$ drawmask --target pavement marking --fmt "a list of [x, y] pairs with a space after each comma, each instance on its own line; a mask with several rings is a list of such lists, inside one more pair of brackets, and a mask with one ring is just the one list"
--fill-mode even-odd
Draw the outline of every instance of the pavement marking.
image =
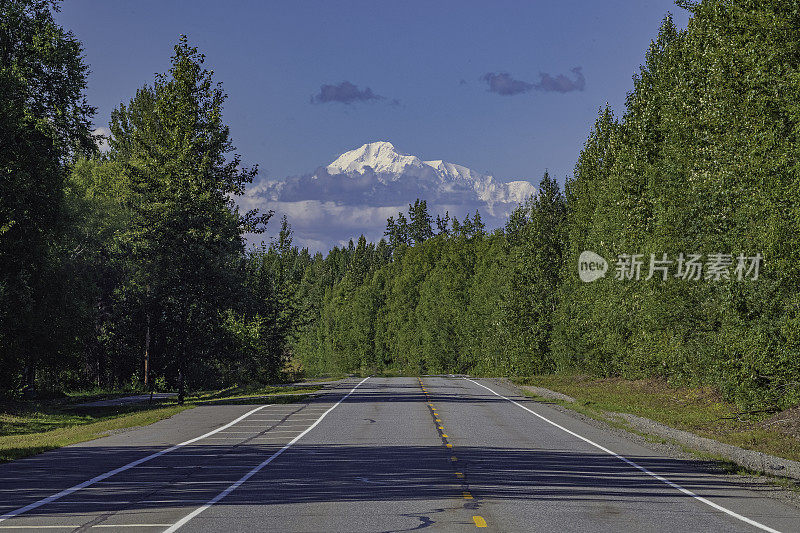
[[473, 498], [473, 497], [469, 491], [464, 491], [462, 494], [463, 498], [467, 500], [472, 500]]
[[69, 525], [49, 526], [41, 525], [43, 526], [29, 525], [5, 525], [0, 527], [0, 529], [74, 529], [82, 527], [78, 525]]
[[553, 426], [620, 460], [675, 489], [709, 506], [730, 516], [764, 531], [772, 533], [780, 533], [779, 531], [735, 512], [698, 495], [690, 490], [683, 487], [617, 453], [550, 420], [542, 415], [515, 401], [496, 392], [490, 388], [476, 381], [469, 378], [463, 378], [471, 382], [512, 403]]
[[250, 468], [246, 465], [225, 465], [221, 466], [211, 465], [192, 465], [188, 466], [174, 465], [166, 465], [164, 466], [141, 466], [137, 467], [137, 470], [145, 469], [158, 470], [165, 470], [188, 469], [221, 469], [244, 468]]
[[[288, 433], [300, 431], [299, 429], [279, 429], [270, 429], [265, 432], [267, 433]], [[240, 432], [230, 431], [226, 431], [221, 433], [224, 434], [259, 434], [259, 432], [249, 431]], [[277, 426], [280, 427], [282, 426]]]
[[212, 454], [205, 454], [185, 453], [179, 453], [181, 454], [176, 454], [171, 457], [215, 457], [220, 454], [216, 453]]
[[[234, 427], [237, 429], [249, 428], [254, 429], [262, 429], [267, 428], [272, 426], [268, 424], [264, 424], [262, 425], [238, 425]], [[303, 422], [298, 422], [297, 424], [291, 423], [278, 423], [281, 421], [276, 421], [278, 427], [285, 427], [297, 425], [302, 426], [307, 425]], [[303, 419], [309, 421], [316, 419], [311, 417], [310, 419]], [[296, 422], [293, 418], [290, 422]]]
[[110, 471], [104, 473], [52, 495], [17, 509], [8, 512], [0, 516], [0, 522], [50, 503], [84, 488], [106, 479], [110, 477], [185, 446], [209, 437], [230, 427], [243, 420], [252, 414], [268, 406], [263, 405], [249, 411], [243, 415], [228, 423], [202, 435], [178, 444], [134, 461]]
[[460, 472], [455, 472], [455, 474], [457, 478], [462, 479], [464, 478], [464, 474]]
[[268, 458], [252, 469], [238, 480], [233, 483], [202, 506], [196, 509], [176, 522], [164, 531], [164, 533], [172, 533], [176, 531], [195, 517], [221, 500], [231, 493], [288, 449], [301, 438], [313, 429], [332, 411], [345, 400], [361, 385], [370, 378], [366, 377], [354, 387], [342, 398], [336, 403], [325, 411], [315, 422]]
[[[258, 419], [254, 418], [247, 421], [249, 422], [280, 422], [286, 419], [286, 417], [281, 418], [271, 419]], [[291, 420], [294, 421], [307, 421], [314, 420], [316, 417], [292, 417]], [[291, 416], [291, 413], [287, 415], [287, 416]], [[241, 427], [246, 427], [244, 426], [238, 426]], [[255, 426], [258, 427], [260, 426]]]
[[135, 502], [128, 500], [76, 500], [74, 501], [61, 501], [54, 505], [62, 506], [73, 505], [83, 505], [87, 504], [98, 505], [127, 505]]
[[[163, 485], [168, 484], [173, 485], [190, 484], [188, 485], [199, 484], [214, 484], [225, 483], [228, 481], [143, 481], [133, 480], [131, 481], [103, 481], [103, 485], [129, 485], [152, 484]], [[69, 502], [60, 502], [60, 504], [65, 504]]]
[[95, 528], [108, 528], [129, 527], [162, 527], [171, 525], [169, 524], [119, 524], [109, 525], [103, 524], [101, 525], [95, 525], [90, 527]]
[[473, 516], [474, 525], [479, 528], [483, 528], [488, 527], [486, 522], [484, 518], [478, 515]]
[[450, 458], [452, 462], [456, 462], [458, 460], [456, 456], [451, 456], [451, 458]]
[[[82, 527], [78, 525], [2, 525], [0, 529], [76, 529]], [[169, 524], [116, 524], [114, 525], [94, 525], [89, 527], [96, 528], [113, 528], [136, 527], [162, 527], [171, 525]]]

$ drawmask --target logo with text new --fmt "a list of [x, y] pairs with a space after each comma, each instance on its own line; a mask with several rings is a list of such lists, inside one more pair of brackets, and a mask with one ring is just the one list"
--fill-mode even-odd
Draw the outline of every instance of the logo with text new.
[[603, 257], [591, 251], [583, 251], [579, 257], [578, 263], [579, 277], [584, 282], [591, 282], [596, 280], [605, 276], [608, 269], [608, 263]]

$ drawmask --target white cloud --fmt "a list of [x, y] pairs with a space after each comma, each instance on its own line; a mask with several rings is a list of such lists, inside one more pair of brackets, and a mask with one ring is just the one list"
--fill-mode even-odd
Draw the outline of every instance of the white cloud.
[[[398, 212], [403, 212], [407, 217], [408, 203], [385, 206], [372, 206], [364, 204], [349, 205], [341, 203], [312, 200], [290, 201], [259, 201], [257, 197], [245, 196], [239, 199], [239, 207], [249, 209], [274, 210], [275, 214], [267, 226], [267, 232], [250, 242], [263, 240], [267, 242], [278, 233], [281, 216], [286, 215], [294, 233], [294, 243], [301, 247], [307, 247], [312, 253], [318, 251], [325, 253], [333, 246], [357, 239], [363, 233], [369, 241], [376, 242], [382, 238], [387, 218], [397, 216]], [[504, 224], [510, 211], [517, 205], [516, 203], [494, 204], [493, 215], [488, 211], [485, 204], [476, 201], [451, 204], [428, 202], [429, 211], [434, 220], [437, 214], [448, 213], [462, 221], [465, 215], [473, 216], [477, 209], [488, 229], [493, 229]]]

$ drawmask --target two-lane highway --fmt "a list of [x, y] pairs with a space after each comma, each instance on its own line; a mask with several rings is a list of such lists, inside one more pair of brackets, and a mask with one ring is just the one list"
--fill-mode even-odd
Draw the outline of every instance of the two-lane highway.
[[438, 531], [675, 531], [800, 531], [800, 509], [770, 497], [766, 489], [747, 488], [703, 470], [697, 463], [664, 457], [644, 446], [542, 404], [522, 398], [495, 381], [447, 377], [349, 379], [306, 403], [283, 405], [200, 406], [153, 425], [0, 466], [0, 531], [213, 531], [340, 532], [433, 530]]

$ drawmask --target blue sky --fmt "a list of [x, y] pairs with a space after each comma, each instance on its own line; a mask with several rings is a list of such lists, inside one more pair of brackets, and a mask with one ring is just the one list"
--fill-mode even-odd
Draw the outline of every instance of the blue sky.
[[[56, 19], [83, 41], [90, 70], [88, 100], [97, 107], [96, 126], [106, 126], [113, 107], [133, 97], [135, 90], [168, 68], [172, 48], [180, 34], [187, 34], [191, 43], [199, 47], [229, 96], [225, 116], [236, 146], [246, 162], [259, 164], [262, 178], [276, 179], [310, 172], [348, 150], [374, 140], [390, 140], [398, 150], [428, 159], [445, 159], [500, 178], [538, 180], [546, 167], [562, 182], [571, 171], [599, 108], [607, 102], [620, 113], [627, 92], [665, 13], [672, 12], [679, 27], [685, 27], [688, 15], [670, 0], [542, 1], [272, 1], [256, 2], [68, 0]], [[320, 98], [322, 85], [339, 86], [343, 81], [382, 97], [348, 104]], [[524, 85], [494, 85], [526, 89], [511, 96], [488, 91], [492, 79], [498, 82], [516, 80]], [[561, 74], [576, 85], [568, 93], [545, 89]]]

